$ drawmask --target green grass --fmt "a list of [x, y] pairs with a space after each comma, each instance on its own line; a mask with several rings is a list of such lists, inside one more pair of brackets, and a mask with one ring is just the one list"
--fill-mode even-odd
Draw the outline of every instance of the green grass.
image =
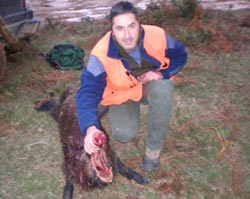
[[[180, 80], [176, 87], [174, 97], [174, 110], [166, 142], [161, 157], [161, 168], [154, 173], [142, 172], [139, 167], [144, 148], [144, 141], [146, 134], [146, 106], [142, 110], [141, 126], [138, 138], [121, 152], [121, 158], [127, 165], [145, 176], [151, 183], [146, 186], [140, 186], [118, 175], [112, 184], [104, 189], [85, 193], [76, 186], [74, 198], [133, 199], [155, 198], [170, 199], [209, 199], [213, 198], [226, 199], [241, 199], [250, 198], [250, 168], [250, 140], [249, 136], [250, 128], [249, 90], [250, 86], [250, 56], [250, 32], [249, 28], [241, 28], [237, 25], [247, 12], [210, 12], [204, 14], [203, 24], [211, 24], [219, 19], [218, 26], [213, 26], [214, 32], [219, 31], [226, 39], [219, 50], [217, 45], [211, 45], [219, 41], [210, 40], [210, 43], [187, 43], [189, 61], [181, 73], [177, 75]], [[37, 53], [41, 51], [45, 53], [59, 42], [67, 40], [78, 45], [86, 51], [86, 62], [91, 49], [107, 28], [106, 20], [99, 22], [84, 20], [79, 24], [72, 25], [57, 23], [51, 25], [40, 31], [36, 37], [32, 38], [31, 44], [24, 43], [22, 52], [10, 56], [12, 60], [8, 62], [8, 78], [0, 84], [0, 198], [8, 199], [35, 198], [47, 199], [61, 198], [64, 184], [64, 177], [61, 170], [62, 154], [57, 127], [54, 121], [47, 114], [34, 111], [34, 102], [43, 98], [51, 91], [60, 94], [67, 83], [79, 83], [80, 71], [56, 72]], [[171, 15], [171, 33], [176, 33], [176, 37], [185, 39], [180, 30], [186, 29], [187, 19], [176, 19], [176, 15]], [[107, 116], [102, 121], [108, 130]], [[235, 27], [231, 32], [227, 32], [233, 25]], [[157, 8], [157, 16], [161, 14]], [[228, 45], [234, 48], [227, 49]], [[168, 23], [160, 21], [164, 24]]]

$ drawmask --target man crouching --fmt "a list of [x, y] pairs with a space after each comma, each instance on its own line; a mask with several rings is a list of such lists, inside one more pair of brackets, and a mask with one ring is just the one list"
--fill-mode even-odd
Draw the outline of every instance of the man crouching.
[[174, 86], [172, 80], [174, 75], [179, 72], [187, 61], [187, 54], [183, 45], [166, 33], [162, 28], [150, 25], [141, 25], [137, 11], [131, 2], [119, 2], [112, 7], [110, 13], [111, 30], [96, 44], [91, 53], [86, 70], [84, 70], [81, 76], [81, 85], [76, 98], [78, 115], [81, 133], [86, 136], [84, 141], [87, 153], [91, 154], [99, 150], [99, 146], [93, 142], [95, 134], [101, 132], [101, 128], [97, 116], [97, 108], [99, 103], [105, 106], [109, 106], [109, 120], [112, 137], [117, 141], [124, 144], [129, 142], [135, 138], [137, 134], [139, 126], [140, 104], [147, 104], [149, 109], [147, 129], [146, 146], [145, 153], [142, 160], [141, 169], [148, 171], [153, 171], [159, 167], [160, 163], [160, 154], [166, 139], [168, 126], [172, 113], [172, 98]]

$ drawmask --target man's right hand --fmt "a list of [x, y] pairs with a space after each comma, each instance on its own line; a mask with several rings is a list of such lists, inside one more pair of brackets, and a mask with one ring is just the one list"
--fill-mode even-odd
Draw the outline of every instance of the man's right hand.
[[96, 152], [101, 148], [103, 144], [105, 144], [107, 139], [105, 134], [94, 126], [89, 126], [91, 127], [88, 127], [84, 141], [84, 148], [87, 153], [91, 155], [92, 154]]

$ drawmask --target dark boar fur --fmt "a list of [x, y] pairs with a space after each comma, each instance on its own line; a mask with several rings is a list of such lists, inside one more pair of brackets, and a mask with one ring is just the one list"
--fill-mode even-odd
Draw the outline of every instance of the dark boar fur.
[[[104, 129], [101, 129], [105, 134], [107, 138], [106, 142], [97, 153], [90, 155], [85, 152], [84, 147], [84, 137], [80, 132], [78, 121], [75, 101], [75, 97], [77, 90], [77, 86], [70, 86], [61, 94], [58, 100], [57, 100], [52, 92], [47, 99], [36, 102], [36, 107], [34, 108], [38, 111], [48, 111], [58, 124], [60, 137], [64, 158], [63, 168], [66, 178], [66, 183], [64, 188], [63, 199], [71, 199], [73, 195], [73, 184], [78, 184], [83, 190], [87, 191], [96, 188], [103, 188], [112, 182], [114, 177], [118, 171], [122, 175], [129, 179], [133, 180], [139, 184], [147, 184], [147, 181], [141, 176], [133, 170], [126, 168], [110, 147], [108, 137]], [[108, 110], [103, 109], [98, 112], [99, 118]]]

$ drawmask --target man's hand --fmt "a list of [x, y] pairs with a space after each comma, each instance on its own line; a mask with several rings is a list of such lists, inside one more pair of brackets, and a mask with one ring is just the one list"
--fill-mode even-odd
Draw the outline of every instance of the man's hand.
[[107, 139], [105, 134], [94, 126], [91, 126], [87, 129], [86, 134], [84, 141], [84, 148], [87, 153], [91, 155], [92, 154], [96, 152], [101, 148], [103, 144], [105, 144]]
[[151, 81], [161, 79], [163, 79], [163, 77], [161, 73], [157, 71], [158, 72], [151, 71], [147, 71], [149, 72], [144, 73], [138, 77], [138, 80], [143, 84], [144, 84]]

